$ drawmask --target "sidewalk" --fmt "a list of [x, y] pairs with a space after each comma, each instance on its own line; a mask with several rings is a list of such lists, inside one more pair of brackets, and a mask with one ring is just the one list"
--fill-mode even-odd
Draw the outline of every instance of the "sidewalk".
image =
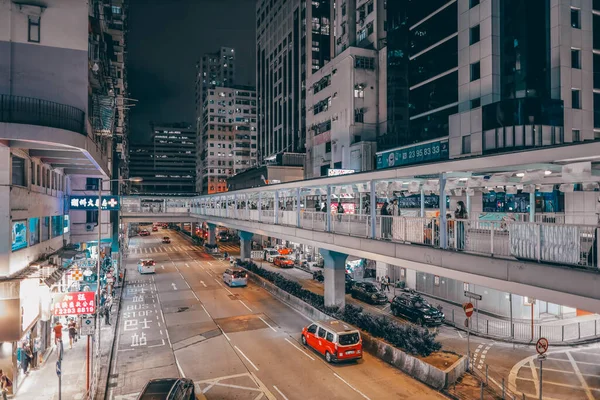
[[[69, 350], [68, 338], [65, 339], [62, 366], [62, 375], [61, 394], [62, 400], [80, 400], [85, 398], [86, 386], [86, 346], [87, 338], [83, 335], [77, 342], [73, 344], [73, 348]], [[23, 381], [16, 394], [13, 398], [19, 400], [58, 400], [58, 378], [56, 374], [56, 365], [58, 350], [55, 346], [50, 354], [38, 370], [32, 370], [29, 375]]]

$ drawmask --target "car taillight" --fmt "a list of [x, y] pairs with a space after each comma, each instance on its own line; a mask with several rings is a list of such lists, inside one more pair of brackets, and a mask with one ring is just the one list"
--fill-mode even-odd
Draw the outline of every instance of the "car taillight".
[[248, 274], [245, 274], [244, 277], [247, 278], [248, 276]]

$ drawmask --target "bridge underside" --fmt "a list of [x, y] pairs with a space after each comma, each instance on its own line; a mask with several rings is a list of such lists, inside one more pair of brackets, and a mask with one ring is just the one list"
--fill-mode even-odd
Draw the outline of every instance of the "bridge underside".
[[162, 214], [156, 216], [145, 213], [128, 213], [123, 216], [123, 222], [207, 222], [235, 229], [268, 236], [369, 259], [475, 284], [503, 291], [540, 299], [552, 299], [553, 302], [594, 312], [600, 312], [600, 274], [594, 270], [573, 268], [511, 259], [483, 256], [462, 252], [443, 250], [430, 247], [389, 242], [309, 230], [294, 227], [216, 217], [201, 217], [189, 214], [184, 215], [180, 213], [176, 215]]

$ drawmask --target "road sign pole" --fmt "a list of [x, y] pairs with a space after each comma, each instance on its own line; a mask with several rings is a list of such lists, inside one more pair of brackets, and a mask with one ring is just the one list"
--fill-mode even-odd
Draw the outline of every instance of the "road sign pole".
[[86, 359], [86, 391], [89, 395], [90, 387], [90, 335], [87, 335]]
[[471, 326], [470, 328], [471, 322], [470, 316], [467, 320], [468, 321], [467, 326], [467, 356], [468, 360], [467, 365], [467, 369], [468, 371], [471, 363], [470, 346], [470, 334]]
[[478, 299], [476, 299], [475, 302], [476, 316], [477, 332], [479, 332], [479, 314]]
[[541, 400], [543, 399], [542, 390], [542, 385], [543, 381], [542, 377], [543, 361], [544, 356], [540, 356], [539, 359], [540, 364], [539, 379], [539, 400]]

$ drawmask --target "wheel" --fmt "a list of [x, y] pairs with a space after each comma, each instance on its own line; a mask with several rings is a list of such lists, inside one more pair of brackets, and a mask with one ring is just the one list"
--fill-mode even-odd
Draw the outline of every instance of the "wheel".
[[351, 293], [351, 297], [354, 299], [356, 299], [356, 297], [354, 293], [352, 291]]
[[326, 351], [325, 356], [325, 358], [328, 363], [332, 363], [332, 357], [330, 353], [328, 352], [330, 351]]
[[417, 323], [419, 326], [423, 326], [423, 320], [420, 318], [418, 318], [417, 321]]
[[306, 346], [307, 345], [307, 341], [305, 335], [302, 335], [301, 342], [302, 340], [302, 344]]

